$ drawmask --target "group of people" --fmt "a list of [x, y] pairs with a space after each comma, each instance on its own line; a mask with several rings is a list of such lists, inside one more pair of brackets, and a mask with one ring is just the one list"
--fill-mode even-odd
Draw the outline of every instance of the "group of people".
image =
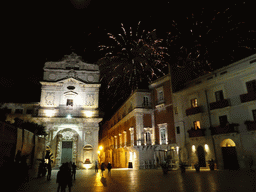
[[76, 166], [74, 162], [72, 165], [71, 161], [70, 163], [64, 163], [60, 168], [60, 169], [57, 174], [57, 178], [56, 182], [58, 183], [58, 187], [57, 192], [59, 192], [61, 189], [61, 192], [65, 192], [66, 187], [70, 188], [69, 189], [69, 192], [71, 192], [72, 183], [72, 179], [73, 177], [75, 181], [76, 170]]
[[[111, 163], [109, 162], [107, 166], [108, 171], [108, 175], [111, 175], [111, 171], [112, 167]], [[105, 167], [106, 167], [105, 163], [103, 163], [101, 164], [101, 168], [102, 178], [103, 176], [103, 172], [105, 171]], [[96, 161], [95, 166], [95, 171], [97, 174], [98, 170], [98, 164]]]

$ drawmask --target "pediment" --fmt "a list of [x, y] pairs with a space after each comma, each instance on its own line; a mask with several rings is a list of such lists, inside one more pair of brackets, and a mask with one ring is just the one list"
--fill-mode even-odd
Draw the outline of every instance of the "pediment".
[[56, 83], [67, 84], [71, 84], [69, 85], [76, 84], [86, 84], [86, 83], [80, 80], [70, 77], [63, 79], [57, 81]]
[[70, 77], [65, 77], [67, 78], [64, 78], [54, 82], [41, 81], [40, 83], [43, 85], [48, 85], [53, 86], [64, 85], [64, 84], [69, 86], [78, 85], [85, 87], [100, 87], [100, 84], [89, 83], [89, 84], [81, 80]]

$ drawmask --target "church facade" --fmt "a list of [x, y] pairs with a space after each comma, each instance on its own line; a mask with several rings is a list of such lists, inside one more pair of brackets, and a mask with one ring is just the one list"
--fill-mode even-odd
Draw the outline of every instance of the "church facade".
[[10, 103], [6, 103], [4, 107], [6, 107], [11, 110], [7, 121], [14, 121], [15, 116], [26, 121], [31, 121], [45, 126], [47, 134], [45, 144], [46, 150], [50, 150], [54, 166], [59, 166], [63, 163], [68, 162], [74, 162], [81, 168], [88, 168], [92, 167], [97, 159], [99, 123], [103, 119], [99, 117], [98, 103], [100, 83], [99, 82], [100, 73], [98, 65], [85, 63], [76, 54], [72, 53], [73, 54], [65, 56], [63, 60], [58, 62], [46, 62], [44, 66], [44, 72], [43, 81], [40, 82], [42, 86], [41, 91], [41, 99], [39, 103], [30, 104]]

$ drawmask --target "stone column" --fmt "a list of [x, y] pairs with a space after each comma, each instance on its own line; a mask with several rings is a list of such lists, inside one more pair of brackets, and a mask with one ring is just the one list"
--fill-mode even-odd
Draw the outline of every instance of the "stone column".
[[136, 113], [136, 125], [137, 141], [137, 145], [143, 145], [144, 141], [143, 134], [143, 125], [144, 127], [143, 122], [143, 114], [141, 113]]

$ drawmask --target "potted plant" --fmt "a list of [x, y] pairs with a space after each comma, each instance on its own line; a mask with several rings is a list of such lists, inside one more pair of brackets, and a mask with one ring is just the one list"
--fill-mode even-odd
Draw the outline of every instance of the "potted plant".
[[187, 166], [185, 162], [180, 162], [180, 165], [179, 166], [182, 173], [185, 173], [186, 167]]
[[214, 169], [215, 163], [213, 159], [212, 159], [208, 161], [208, 164], [211, 171], [215, 170]]
[[194, 163], [194, 166], [196, 170], [196, 172], [200, 172], [200, 166], [198, 161], [195, 165]]

